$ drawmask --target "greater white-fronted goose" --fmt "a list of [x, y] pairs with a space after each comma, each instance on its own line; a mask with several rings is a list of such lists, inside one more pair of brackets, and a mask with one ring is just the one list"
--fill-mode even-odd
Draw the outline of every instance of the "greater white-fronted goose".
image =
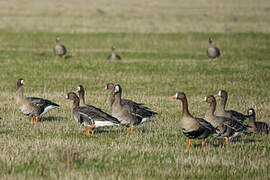
[[209, 45], [210, 45], [206, 51], [208, 57], [214, 59], [214, 58], [218, 58], [220, 56], [220, 52], [219, 48], [218, 48], [213, 45], [212, 46], [213, 40], [214, 39], [210, 37], [209, 40]]
[[122, 92], [122, 88], [118, 83], [114, 88], [114, 98], [115, 98], [112, 105], [112, 116], [116, 117], [121, 123], [121, 124], [126, 126], [129, 129], [130, 126], [132, 132], [134, 130], [134, 126], [137, 126], [143, 123], [148, 121], [156, 115], [157, 113], [152, 111], [147, 107], [143, 105], [138, 105], [138, 103], [134, 103], [127, 101], [123, 101], [121, 97]]
[[59, 105], [51, 101], [45, 99], [34, 97], [24, 97], [23, 92], [24, 79], [18, 79], [17, 84], [17, 88], [16, 103], [18, 107], [19, 110], [24, 114], [31, 117], [32, 122], [34, 122], [34, 117], [37, 123], [39, 121], [39, 117], [43, 115], [50, 110], [55, 108], [58, 107], [59, 107]]
[[247, 116], [239, 112], [232, 110], [225, 110], [226, 105], [228, 97], [228, 93], [224, 90], [220, 90], [216, 96], [217, 97], [221, 97], [221, 100], [219, 106], [218, 106], [216, 111], [215, 114], [217, 116], [222, 116], [230, 118], [233, 118], [241, 122], [242, 124], [246, 120]]
[[179, 92], [172, 96], [173, 99], [178, 99], [182, 101], [182, 114], [181, 125], [183, 134], [189, 138], [188, 145], [188, 150], [190, 149], [191, 141], [191, 139], [202, 139], [202, 148], [203, 148], [205, 143], [205, 139], [210, 136], [217, 133], [215, 128], [208, 122], [205, 119], [194, 117], [190, 114], [188, 107], [188, 102], [186, 96], [184, 92]]
[[[107, 90], [111, 90], [110, 96], [109, 99], [109, 104], [112, 110], [112, 105], [114, 101], [115, 98], [114, 93], [115, 95], [114, 90], [114, 84], [112, 83], [107, 83], [107, 84], [104, 89], [105, 91]], [[126, 103], [131, 105], [132, 106], [137, 106], [141, 108], [145, 108], [145, 105], [142, 103], [137, 103], [129, 99], [127, 99], [121, 98], [121, 100], [125, 105]]]
[[270, 130], [269, 125], [265, 122], [260, 122], [256, 121], [256, 114], [254, 109], [252, 108], [251, 107], [248, 111], [249, 122], [248, 125], [249, 126], [247, 130], [248, 133], [264, 133], [268, 135]]
[[56, 39], [56, 43], [53, 49], [54, 53], [56, 56], [56, 57], [60, 56], [63, 60], [64, 59], [67, 57], [65, 56], [67, 51], [65, 46], [61, 44], [60, 43], [60, 39], [58, 36]]
[[111, 51], [112, 49], [112, 54], [107, 57], [107, 60], [121, 60], [122, 59], [121, 56], [115, 53], [116, 47], [114, 46], [112, 46]]
[[[208, 111], [207, 111], [205, 115], [205, 119], [209, 122], [216, 128], [219, 130], [220, 134], [222, 137], [231, 138], [235, 137], [241, 134], [246, 132], [247, 126], [244, 125], [240, 122], [232, 118], [228, 118], [223, 116], [218, 116], [214, 115], [214, 113], [216, 109], [216, 100], [214, 96], [212, 95], [208, 95], [210, 96], [206, 96], [203, 100], [205, 102], [210, 103], [210, 107]], [[228, 142], [228, 139], [226, 139], [226, 142]]]
[[66, 99], [74, 100], [73, 101], [72, 113], [76, 122], [83, 126], [87, 127], [86, 130], [86, 135], [90, 135], [90, 128], [92, 131], [92, 137], [94, 134], [94, 129], [96, 128], [110, 126], [120, 125], [120, 121], [108, 114], [104, 112], [100, 109], [90, 105], [87, 105], [79, 106], [80, 100], [78, 96], [73, 92], [71, 92], [67, 94]]

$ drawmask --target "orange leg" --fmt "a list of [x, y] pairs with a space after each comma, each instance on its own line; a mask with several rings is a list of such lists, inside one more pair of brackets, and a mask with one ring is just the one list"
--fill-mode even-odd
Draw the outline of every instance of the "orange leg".
[[36, 119], [37, 124], [39, 121], [39, 117], [38, 116], [35, 117]]
[[188, 151], [190, 149], [191, 141], [189, 138], [188, 145]]
[[202, 148], [204, 148], [205, 142], [203, 139], [202, 144]]
[[129, 127], [125, 128], [128, 130], [126, 131], [129, 131]]
[[32, 122], [34, 122], [34, 116], [32, 116], [31, 119]]
[[228, 145], [229, 140], [227, 136], [226, 138], [226, 142]]
[[94, 128], [92, 128], [92, 137], [94, 134]]
[[131, 132], [135, 131], [134, 130], [133, 126], [131, 129]]
[[89, 136], [90, 134], [90, 127], [87, 127], [86, 130], [86, 135]]
[[219, 139], [217, 139], [217, 145], [219, 145]]

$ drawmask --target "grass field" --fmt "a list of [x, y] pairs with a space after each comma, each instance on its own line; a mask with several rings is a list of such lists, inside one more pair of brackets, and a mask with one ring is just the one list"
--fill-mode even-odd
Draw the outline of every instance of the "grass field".
[[[190, 151], [186, 151], [188, 140], [182, 133], [180, 128], [181, 102], [169, 98], [178, 91], [184, 91], [188, 97], [191, 114], [203, 118], [209, 104], [201, 102], [204, 95], [215, 94], [222, 88], [229, 92], [228, 109], [234, 109], [244, 113], [252, 106], [256, 111], [258, 120], [270, 123], [270, 56], [269, 52], [270, 42], [270, 3], [266, 0], [255, 1], [249, 0], [216, 2], [208, 0], [204, 1], [145, 1], [79, 1], [75, 4], [70, 1], [57, 1], [57, 7], [50, 1], [38, 2], [31, 0], [19, 1], [14, 0], [0, 2], [0, 77], [1, 81], [0, 92], [0, 171], [1, 179], [270, 179], [270, 137], [257, 135], [243, 136], [229, 143], [217, 146], [214, 138], [208, 138], [203, 151], [200, 146], [200, 141], [193, 141]], [[134, 133], [129, 133], [120, 127], [99, 129], [93, 138], [85, 136], [85, 131], [76, 124], [71, 115], [72, 102], [63, 99], [67, 92], [74, 91], [79, 84], [85, 85], [87, 102], [110, 113], [108, 102], [109, 93], [102, 91], [107, 82], [120, 83], [123, 89], [123, 97], [147, 104], [150, 108], [159, 113], [154, 123], [145, 124], [136, 128]], [[58, 103], [61, 107], [45, 115], [42, 122], [33, 124], [28, 117], [23, 116], [15, 107], [16, 80], [21, 77], [25, 79], [24, 92], [26, 96], [34, 96], [46, 98]], [[68, 51], [70, 58], [65, 60], [55, 59], [52, 50], [56, 36], [60, 36]], [[205, 54], [209, 36], [214, 37], [215, 43], [221, 50], [221, 57], [217, 60], [209, 60]], [[124, 58], [122, 62], [108, 62], [104, 60], [110, 53], [111, 45], [116, 45], [118, 53]]]

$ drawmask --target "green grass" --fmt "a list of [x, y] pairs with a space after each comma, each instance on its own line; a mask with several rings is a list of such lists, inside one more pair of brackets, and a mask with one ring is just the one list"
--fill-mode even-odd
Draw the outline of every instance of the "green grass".
[[[257, 178], [262, 179], [269, 178], [269, 170], [270, 166], [267, 160], [270, 154], [270, 144], [269, 137], [256, 135], [247, 137], [243, 136], [227, 145], [217, 147], [213, 138], [208, 139], [206, 148], [202, 151], [199, 141], [193, 141], [190, 152], [186, 152], [187, 138], [182, 134], [180, 126], [181, 103], [168, 98], [179, 90], [187, 93], [191, 113], [202, 118], [209, 105], [200, 101], [205, 95], [217, 93], [221, 89], [226, 89], [229, 93], [229, 108], [244, 112], [250, 107], [254, 107], [257, 112], [257, 120], [269, 122], [269, 108], [270, 56], [266, 50], [270, 41], [270, 36], [266, 34], [245, 33], [229, 34], [212, 34], [221, 50], [222, 56], [217, 60], [209, 60], [205, 54], [209, 34], [197, 33], [157, 34], [98, 33], [90, 34], [65, 34], [61, 35], [69, 53], [72, 57], [63, 61], [54, 57], [51, 50], [57, 33], [29, 33], [1, 32], [1, 50], [0, 59], [1, 63], [0, 112], [2, 118], [0, 122], [1, 144], [1, 161], [0, 172], [3, 178], [22, 178], [27, 179], [46, 178], [50, 179], [57, 178], [69, 179], [77, 177], [110, 179], [123, 178], [131, 179], [135, 178], [152, 179], [236, 179]], [[71, 102], [63, 100], [66, 93], [74, 90], [80, 84], [85, 85], [87, 102], [110, 112], [108, 102], [108, 93], [102, 90], [107, 82], [112, 82], [121, 84], [123, 88], [123, 96], [139, 102], [143, 102], [159, 113], [156, 119], [156, 123], [149, 123], [136, 128], [135, 133], [127, 133], [122, 127], [101, 130], [93, 137], [86, 137], [83, 130], [75, 122], [71, 116]], [[24, 77], [26, 84], [24, 88], [26, 96], [36, 96], [50, 99], [60, 104], [60, 108], [52, 111], [44, 116], [44, 121], [37, 124], [33, 124], [17, 110], [15, 105], [16, 79]], [[109, 48], [113, 41], [117, 43], [118, 53], [122, 55], [124, 61], [118, 62], [108, 62], [104, 60], [110, 52]]]

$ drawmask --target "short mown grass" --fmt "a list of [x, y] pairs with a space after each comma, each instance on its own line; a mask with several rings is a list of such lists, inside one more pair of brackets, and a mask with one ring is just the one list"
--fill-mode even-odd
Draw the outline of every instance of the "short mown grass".
[[[52, 48], [55, 37], [59, 34], [49, 33], [28, 33], [2, 32], [0, 60], [1, 79], [0, 112], [1, 116], [0, 127], [1, 139], [0, 172], [3, 178], [15, 178], [26, 179], [47, 178], [52, 179], [56, 178], [71, 179], [75, 178], [130, 179], [177, 179], [181, 178], [194, 179], [239, 179], [254, 178], [265, 179], [269, 178], [269, 162], [270, 144], [269, 137], [256, 135], [239, 137], [228, 144], [217, 146], [213, 138], [209, 138], [203, 151], [200, 146], [200, 141], [193, 141], [191, 151], [186, 151], [187, 139], [181, 132], [180, 121], [181, 102], [169, 99], [177, 90], [186, 92], [192, 114], [203, 117], [208, 105], [200, 101], [205, 95], [217, 93], [222, 88], [229, 92], [228, 108], [237, 110], [244, 113], [250, 107], [254, 107], [257, 112], [257, 120], [269, 122], [269, 96], [270, 68], [269, 54], [265, 52], [270, 42], [270, 36], [266, 34], [243, 33], [227, 35], [223, 34], [211, 34], [215, 39], [216, 45], [221, 48], [222, 56], [217, 60], [209, 60], [205, 54], [209, 34], [196, 33], [160, 34], [124, 34], [120, 33], [72, 34], [62, 34], [63, 43], [67, 46], [70, 58], [65, 60], [56, 59], [52, 53]], [[101, 129], [97, 131], [94, 137], [86, 137], [83, 130], [76, 124], [71, 115], [71, 102], [64, 100], [65, 93], [76, 90], [77, 85], [81, 84], [85, 86], [87, 103], [100, 107], [106, 112], [110, 112], [109, 106], [107, 102], [109, 93], [102, 91], [107, 82], [112, 82], [121, 84], [123, 88], [123, 96], [146, 104], [159, 114], [155, 119], [155, 123], [148, 123], [136, 128], [135, 133], [129, 133], [120, 127]], [[24, 92], [26, 96], [37, 96], [52, 100], [60, 104], [60, 108], [52, 111], [43, 117], [43, 121], [37, 124], [33, 124], [17, 110], [15, 104], [16, 80], [22, 76], [25, 80]], [[120, 62], [109, 62], [104, 60], [110, 53], [111, 44], [117, 44], [118, 52], [124, 59]]]

